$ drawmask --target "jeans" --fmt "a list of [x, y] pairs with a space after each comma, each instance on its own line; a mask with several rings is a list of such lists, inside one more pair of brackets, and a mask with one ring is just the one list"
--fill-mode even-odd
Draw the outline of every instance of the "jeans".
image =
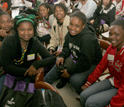
[[105, 79], [105, 80], [98, 82], [92, 85], [86, 89], [82, 92], [81, 92], [80, 96], [80, 100], [82, 107], [103, 107], [109, 105], [112, 98], [114, 96], [117, 94], [118, 89], [113, 87], [108, 79]]
[[[80, 94], [81, 90], [81, 86], [87, 81], [87, 76], [88, 78], [89, 74], [93, 72], [96, 66], [97, 65], [93, 65], [90, 69], [84, 72], [83, 71], [80, 73], [74, 73], [74, 74], [70, 76], [70, 83], [75, 90], [76, 90], [76, 92]], [[62, 75], [59, 75], [57, 71], [58, 71], [58, 68], [55, 64], [52, 69], [48, 72], [44, 78], [44, 81], [50, 84], [52, 84], [57, 78], [61, 76]]]

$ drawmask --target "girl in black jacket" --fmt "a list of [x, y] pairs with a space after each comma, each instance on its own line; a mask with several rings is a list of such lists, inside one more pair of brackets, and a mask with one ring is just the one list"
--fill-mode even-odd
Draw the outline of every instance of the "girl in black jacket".
[[113, 22], [115, 19], [115, 14], [116, 10], [115, 6], [112, 2], [112, 0], [101, 0], [101, 3], [96, 10], [93, 16], [91, 22], [90, 20], [91, 25], [92, 23], [95, 28], [100, 28], [99, 30], [101, 30], [101, 29], [100, 26], [103, 25], [104, 30], [108, 30], [106, 27], [110, 26], [111, 22]]

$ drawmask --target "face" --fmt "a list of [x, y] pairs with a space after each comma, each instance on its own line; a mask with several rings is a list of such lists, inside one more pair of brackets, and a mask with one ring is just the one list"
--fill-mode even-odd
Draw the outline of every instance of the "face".
[[114, 25], [110, 27], [109, 34], [109, 39], [112, 45], [112, 46], [116, 46], [118, 50], [119, 49], [120, 50], [123, 45], [124, 47], [124, 30], [121, 26], [115, 25]]
[[72, 36], [74, 36], [78, 34], [84, 29], [85, 25], [84, 26], [81, 19], [80, 21], [80, 19], [76, 17], [72, 17], [70, 21], [69, 27], [69, 31]]
[[80, 1], [82, 5], [86, 4], [87, 0], [84, 1], [80, 0]]
[[6, 32], [10, 31], [11, 27], [12, 27], [12, 23], [10, 17], [7, 15], [3, 15], [1, 16], [0, 17], [0, 28], [6, 31]]
[[33, 26], [31, 22], [22, 22], [21, 24], [21, 21], [17, 29], [19, 36], [21, 41], [27, 42], [32, 38], [34, 34], [34, 30]]
[[41, 6], [40, 5], [38, 12], [39, 16], [43, 17], [48, 18], [48, 15], [49, 9], [45, 8], [47, 7]]
[[106, 6], [109, 4], [110, 0], [103, 0], [103, 5]]
[[65, 14], [65, 13], [63, 9], [62, 8], [57, 6], [55, 10], [55, 16], [58, 20], [62, 22], [63, 20], [64, 22]]

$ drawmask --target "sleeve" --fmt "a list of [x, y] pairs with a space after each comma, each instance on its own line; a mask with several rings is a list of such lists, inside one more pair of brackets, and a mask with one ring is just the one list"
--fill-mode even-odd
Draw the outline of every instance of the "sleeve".
[[68, 9], [70, 6], [70, 0], [67, 0], [66, 4], [65, 4]]
[[109, 27], [111, 23], [115, 20], [116, 9], [115, 5], [109, 12], [108, 15], [109, 13], [109, 20], [110, 18], [109, 23]]
[[[111, 107], [123, 107], [124, 105], [124, 78], [123, 78], [121, 82], [121, 85], [118, 90], [116, 95], [113, 97], [112, 98], [110, 103]], [[124, 72], [123, 73], [124, 69], [124, 64], [123, 66], [122, 73], [122, 77], [124, 77]], [[123, 59], [123, 61], [124, 61], [124, 60]]]
[[95, 11], [97, 7], [96, 3], [91, 4], [90, 2], [91, 5], [88, 6], [86, 11], [85, 14], [87, 18], [90, 18], [91, 16]]
[[59, 56], [59, 57], [63, 57], [65, 59], [70, 55], [69, 44], [68, 32], [66, 36], [65, 35], [65, 40], [62, 51]]
[[58, 43], [57, 34], [56, 36], [56, 31], [54, 31], [58, 28], [55, 29], [56, 26], [52, 26], [51, 33], [50, 34], [51, 36], [50, 43], [47, 48], [48, 49], [55, 50], [55, 49], [59, 44]]
[[98, 18], [99, 12], [100, 7], [98, 7], [95, 11], [93, 15], [93, 19], [96, 20], [97, 16]]
[[41, 67], [48, 66], [54, 63], [55, 63], [55, 59], [49, 52], [40, 42], [40, 41], [37, 40], [35, 43], [37, 43], [38, 51], [38, 52], [42, 58], [41, 60], [38, 60], [32, 63], [33, 66], [37, 69]]
[[4, 4], [3, 2], [2, 8], [5, 8], [7, 11], [8, 7], [8, 3], [6, 1]]
[[110, 45], [109, 47], [106, 51], [106, 52], [103, 57], [99, 64], [98, 64], [93, 72], [93, 73], [90, 74], [88, 78], [86, 83], [85, 84], [86, 87], [88, 87], [95, 82], [97, 81], [95, 80], [99, 80], [98, 79], [101, 75], [107, 68], [108, 64], [107, 58], [109, 49], [110, 49]]
[[13, 65], [13, 63], [12, 63], [14, 59], [13, 58], [13, 52], [14, 54], [13, 50], [14, 52], [13, 48], [14, 48], [12, 44], [12, 42], [10, 38], [11, 37], [6, 37], [3, 41], [1, 47], [0, 54], [1, 60], [1, 64], [3, 68], [3, 70], [6, 72], [4, 73], [8, 73], [15, 76], [24, 76], [24, 72], [25, 73], [27, 69], [25, 68], [23, 68]]
[[84, 72], [90, 68], [92, 64], [94, 56], [95, 56], [95, 45], [96, 47], [95, 42], [97, 42], [92, 39], [89, 39], [91, 37], [93, 36], [87, 35], [85, 36], [89, 36], [89, 38], [87, 37], [84, 37], [81, 41], [81, 46], [80, 44], [81, 48], [80, 46], [81, 50], [81, 54], [79, 58], [78, 59], [77, 63], [73, 66], [67, 69], [68, 73], [71, 74], [75, 73], [76, 72]]

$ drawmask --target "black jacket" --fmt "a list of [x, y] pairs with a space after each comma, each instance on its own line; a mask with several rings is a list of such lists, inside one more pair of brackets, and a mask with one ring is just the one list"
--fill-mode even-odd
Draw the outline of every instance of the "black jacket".
[[77, 35], [73, 36], [69, 34], [71, 33], [67, 33], [66, 38], [65, 36], [65, 41], [63, 49], [60, 55], [61, 58], [62, 56], [65, 60], [71, 53], [74, 57], [74, 61], [75, 60], [78, 62], [75, 65], [67, 69], [67, 72], [70, 74], [72, 74], [76, 72], [83, 72], [89, 69], [90, 69], [91, 65], [97, 65], [100, 61], [102, 57], [102, 55], [100, 45], [98, 42], [98, 40], [95, 34], [95, 31], [93, 27], [89, 25], [86, 25], [82, 31], [82, 32]]
[[[22, 54], [20, 41], [18, 36], [17, 35], [13, 35], [11, 36], [7, 36], [3, 41], [1, 47], [1, 52], [0, 50], [1, 54], [0, 53], [1, 60], [1, 64], [5, 73], [8, 73], [15, 76], [24, 76], [24, 74], [28, 68], [32, 65], [37, 69], [41, 67], [43, 67], [49, 65], [53, 63], [55, 63], [55, 59], [46, 49], [38, 40], [38, 39], [34, 37], [32, 38], [31, 39], [28, 45], [27, 50], [24, 56], [24, 63], [20, 65], [15, 65], [14, 63], [14, 59], [19, 60], [20, 60]], [[32, 54], [35, 54], [35, 58], [32, 60], [28, 60], [27, 56]], [[42, 60], [36, 60], [36, 57], [38, 53], [39, 53], [42, 58]]]
[[105, 23], [109, 25], [110, 27], [110, 25], [115, 19], [116, 8], [114, 4], [111, 4], [110, 8], [105, 10], [104, 8], [104, 11], [102, 5], [99, 6], [96, 10], [93, 15], [93, 18], [91, 19], [97, 20], [97, 18], [102, 19], [106, 22]]

